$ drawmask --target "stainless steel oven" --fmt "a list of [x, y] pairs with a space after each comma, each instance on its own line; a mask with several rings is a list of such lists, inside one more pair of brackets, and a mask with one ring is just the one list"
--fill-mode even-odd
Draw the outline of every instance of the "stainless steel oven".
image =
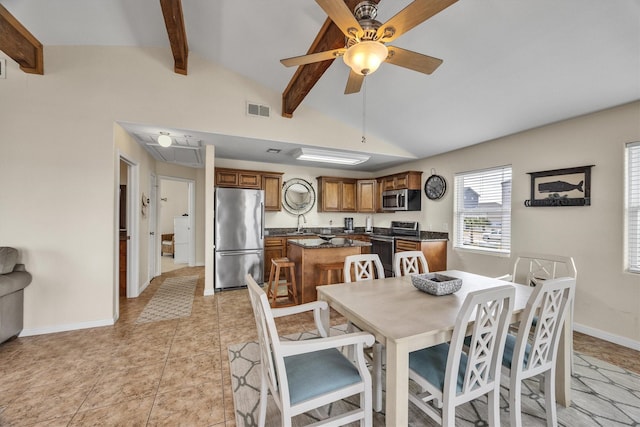
[[386, 277], [393, 277], [393, 259], [395, 252], [395, 240], [393, 236], [379, 235], [370, 235], [371, 249], [371, 253], [378, 254], [382, 263]]
[[389, 234], [374, 234], [370, 236], [371, 248], [371, 253], [379, 254], [385, 273], [385, 277], [393, 277], [393, 263], [395, 252], [395, 242], [396, 236], [418, 238], [420, 235], [419, 223], [415, 221], [391, 221], [391, 226], [389, 230]]

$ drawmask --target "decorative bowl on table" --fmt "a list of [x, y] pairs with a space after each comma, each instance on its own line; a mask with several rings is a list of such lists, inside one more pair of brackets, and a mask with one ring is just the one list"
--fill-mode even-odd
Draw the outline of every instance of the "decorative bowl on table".
[[448, 276], [437, 273], [427, 273], [421, 274], [412, 275], [411, 278], [412, 284], [418, 289], [429, 294], [438, 296], [451, 294], [460, 290], [462, 283], [462, 279]]
[[329, 234], [320, 234], [318, 237], [325, 241], [329, 241], [335, 237], [335, 235]]

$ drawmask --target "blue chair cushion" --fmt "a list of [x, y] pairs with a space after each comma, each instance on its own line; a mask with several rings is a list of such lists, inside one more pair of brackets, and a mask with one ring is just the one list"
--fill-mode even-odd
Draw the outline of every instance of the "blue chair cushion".
[[[447, 360], [450, 346], [448, 342], [435, 346], [411, 352], [409, 356], [409, 367], [439, 390], [443, 391]], [[461, 393], [467, 365], [467, 355], [463, 352], [461, 356], [457, 382], [457, 392]]]
[[342, 388], [361, 381], [360, 375], [356, 367], [341, 353], [336, 349], [328, 349], [315, 352], [285, 357], [284, 360], [289, 387], [290, 401], [292, 405]]
[[[517, 338], [511, 334], [507, 334], [505, 343], [505, 347], [502, 361], [502, 365], [510, 369], [511, 369], [513, 356]], [[527, 365], [531, 350], [531, 346], [528, 342], [525, 348], [525, 352], [523, 360], [523, 365], [525, 366]]]

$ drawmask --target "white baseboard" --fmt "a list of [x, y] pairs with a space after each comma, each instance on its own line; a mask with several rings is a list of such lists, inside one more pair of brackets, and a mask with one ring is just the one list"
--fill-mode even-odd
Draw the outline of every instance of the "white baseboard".
[[18, 335], [21, 337], [39, 335], [62, 332], [85, 329], [107, 326], [111, 326], [115, 324], [114, 318], [94, 321], [72, 324], [50, 326], [41, 328], [25, 329]]
[[609, 342], [640, 351], [640, 342], [632, 340], [631, 339], [612, 334], [604, 331], [580, 324], [574, 323], [574, 331], [575, 331], [598, 338]]

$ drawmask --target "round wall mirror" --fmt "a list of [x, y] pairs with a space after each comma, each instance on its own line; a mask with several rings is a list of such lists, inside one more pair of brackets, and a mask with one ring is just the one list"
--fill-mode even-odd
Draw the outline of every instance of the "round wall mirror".
[[312, 209], [315, 203], [316, 199], [315, 191], [310, 183], [302, 179], [294, 178], [285, 182], [283, 189], [283, 207], [290, 213], [298, 215], [307, 213]]

